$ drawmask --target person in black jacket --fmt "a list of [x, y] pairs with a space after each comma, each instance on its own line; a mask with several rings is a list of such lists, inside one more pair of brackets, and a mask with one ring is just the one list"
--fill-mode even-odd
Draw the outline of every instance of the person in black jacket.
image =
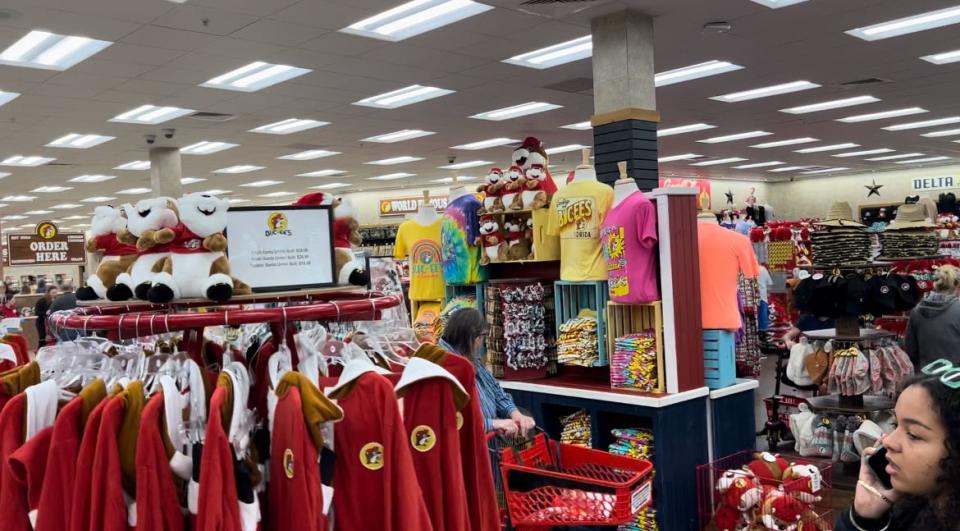
[[865, 462], [867, 458], [877, 452], [878, 448], [865, 449], [853, 506], [838, 517], [836, 531], [954, 531], [960, 529], [960, 366], [955, 367], [945, 360], [938, 360], [924, 368], [921, 374], [906, 382], [896, 404], [897, 428], [879, 441], [887, 450], [888, 465], [886, 470], [891, 476], [892, 489], [885, 489]]
[[50, 286], [44, 293], [42, 297], [38, 300], [35, 306], [34, 311], [36, 318], [36, 326], [38, 334], [38, 349], [46, 345], [47, 341], [46, 335], [46, 322], [48, 315], [50, 305], [59, 293], [58, 288]]

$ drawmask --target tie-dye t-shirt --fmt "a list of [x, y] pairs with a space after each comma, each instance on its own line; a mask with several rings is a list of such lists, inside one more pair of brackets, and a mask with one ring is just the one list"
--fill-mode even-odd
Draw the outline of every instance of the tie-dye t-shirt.
[[479, 200], [470, 193], [449, 203], [442, 219], [441, 232], [443, 275], [447, 284], [473, 284], [487, 279], [486, 269], [480, 266], [480, 249], [473, 244], [479, 236], [479, 220], [477, 212], [481, 205]]
[[396, 238], [394, 253], [395, 259], [401, 259], [409, 257], [410, 267], [410, 285], [409, 296], [411, 300], [442, 300], [444, 296], [444, 279], [442, 269], [440, 238], [440, 228], [443, 218], [438, 217], [436, 221], [426, 226], [422, 226], [414, 220], [408, 220], [400, 225]]

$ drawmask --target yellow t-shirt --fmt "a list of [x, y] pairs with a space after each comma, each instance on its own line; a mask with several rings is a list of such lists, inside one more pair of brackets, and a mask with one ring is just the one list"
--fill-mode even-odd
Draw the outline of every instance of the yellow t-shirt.
[[614, 194], [612, 187], [593, 180], [571, 182], [555, 194], [551, 202], [547, 230], [548, 234], [559, 235], [561, 248], [561, 279], [567, 281], [593, 281], [608, 280], [607, 270], [603, 254], [600, 233], [601, 224], [613, 202]]
[[395, 244], [394, 255], [396, 259], [402, 259], [409, 256], [410, 264], [410, 287], [409, 296], [411, 300], [442, 300], [444, 296], [444, 288], [443, 267], [441, 255], [441, 233], [442, 217], [438, 217], [434, 223], [426, 226], [421, 225], [412, 220], [405, 221], [399, 226]]

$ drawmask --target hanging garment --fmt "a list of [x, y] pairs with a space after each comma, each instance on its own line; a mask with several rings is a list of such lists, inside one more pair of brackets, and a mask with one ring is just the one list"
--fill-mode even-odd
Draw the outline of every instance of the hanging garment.
[[234, 410], [234, 384], [227, 373], [221, 373], [217, 382], [217, 387], [211, 399], [201, 460], [198, 502], [198, 510], [195, 531], [239, 531], [243, 529], [241, 522], [240, 507], [234, 474], [233, 455], [227, 435]]
[[396, 388], [397, 395], [403, 399], [403, 411], [406, 434], [413, 449], [412, 455], [419, 482], [434, 531], [468, 531], [470, 527], [463, 467], [460, 452], [461, 446], [458, 425], [463, 419], [461, 412], [469, 401], [469, 396], [454, 376], [440, 366], [425, 359], [414, 357], [407, 365]]
[[328, 392], [343, 411], [344, 417], [334, 428], [335, 441], [334, 448], [338, 454], [334, 475], [334, 530], [339, 531], [403, 531], [408, 530], [431, 531], [432, 527], [417, 478], [410, 447], [392, 384], [382, 375], [388, 372], [361, 359], [347, 363], [337, 385]]
[[169, 376], [163, 376], [169, 382], [163, 386], [163, 392], [155, 395], [150, 399], [143, 411], [137, 443], [136, 456], [136, 487], [137, 531], [183, 531], [184, 521], [179, 503], [177, 481], [182, 482], [189, 479], [192, 468], [191, 459], [178, 451], [179, 447], [173, 444], [170, 433], [177, 430], [181, 422], [181, 417], [174, 417], [168, 412], [167, 403], [171, 405], [168, 411], [182, 414], [181, 397]]
[[12, 398], [23, 391], [28, 387], [40, 382], [40, 371], [39, 366], [35, 361], [27, 365], [13, 369], [4, 373], [0, 374], [0, 411], [4, 408], [6, 403]]
[[22, 392], [39, 382], [39, 368], [34, 362], [33, 367], [37, 370], [18, 371], [4, 378], [4, 385], [7, 396], [11, 397], [0, 412], [0, 504], [2, 504], [10, 474], [6, 466], [7, 460], [12, 453], [20, 447], [24, 440], [26, 429], [24, 418], [27, 408], [27, 396]]
[[[98, 436], [103, 414], [106, 407], [115, 397], [115, 389], [111, 389], [111, 397], [103, 399], [90, 413], [83, 430], [83, 434], [75, 464], [76, 474], [73, 482], [75, 486], [87, 486], [92, 485], [93, 477], [93, 469], [92, 465], [97, 450]], [[88, 531], [91, 513], [92, 495], [92, 489], [82, 488], [73, 489], [71, 513], [68, 524], [69, 531]], [[84, 466], [76, 466], [78, 463], [84, 463]]]

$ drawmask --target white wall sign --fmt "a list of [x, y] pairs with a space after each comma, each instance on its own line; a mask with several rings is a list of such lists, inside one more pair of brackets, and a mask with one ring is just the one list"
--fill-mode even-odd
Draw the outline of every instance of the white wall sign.
[[228, 252], [233, 275], [247, 283], [256, 291], [290, 290], [299, 288], [331, 286], [335, 284], [333, 240], [332, 236], [333, 214], [330, 206], [285, 206], [281, 207], [242, 207], [229, 209], [227, 226]]
[[945, 176], [941, 177], [912, 178], [912, 190], [917, 191], [930, 191], [945, 190], [957, 188], [957, 179], [952, 176]]

